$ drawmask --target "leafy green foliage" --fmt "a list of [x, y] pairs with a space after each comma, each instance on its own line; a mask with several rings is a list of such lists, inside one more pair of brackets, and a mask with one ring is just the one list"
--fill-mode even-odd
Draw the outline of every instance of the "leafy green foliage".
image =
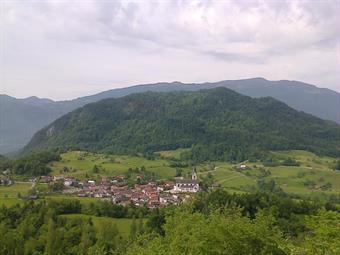
[[7, 158], [4, 156], [0, 154], [0, 169], [1, 173], [3, 171], [5, 171], [11, 167], [11, 161]]
[[336, 163], [335, 168], [336, 170], [340, 170], [340, 158]]
[[303, 241], [296, 247], [292, 246], [291, 250], [295, 252], [294, 254], [304, 254], [309, 255], [318, 254], [322, 255], [333, 254], [340, 254], [340, 231], [339, 233], [340, 225], [340, 213], [332, 211], [321, 210], [315, 215], [311, 215], [306, 218], [305, 223], [307, 230], [303, 237]]
[[64, 188], [64, 182], [62, 181], [55, 181], [57, 182], [52, 182], [48, 184], [49, 191], [52, 192], [61, 192]]
[[51, 172], [51, 168], [46, 165], [53, 161], [60, 160], [60, 153], [56, 151], [52, 150], [45, 150], [47, 151], [33, 152], [23, 156], [17, 159], [11, 161], [7, 161], [7, 168], [11, 169], [15, 174], [21, 174], [30, 176], [34, 176], [45, 175]]
[[[262, 193], [238, 195], [228, 193], [222, 190], [198, 194], [191, 202], [178, 206], [172, 206], [151, 211], [143, 211], [143, 208], [117, 206], [106, 202], [100, 202], [86, 206], [75, 200], [51, 200], [39, 202], [26, 202], [22, 206], [0, 207], [0, 254], [64, 254], [68, 255], [87, 254], [197, 254], [276, 254], [280, 255], [289, 254], [307, 255], [318, 254], [339, 254], [339, 212], [334, 204], [327, 205], [328, 212], [321, 204], [303, 200], [294, 200], [279, 194]], [[113, 221], [105, 221], [105, 224], [95, 225], [96, 215], [118, 216], [133, 218], [132, 223], [126, 228], [130, 228], [130, 236], [123, 236]], [[83, 217], [67, 217], [75, 215]]]
[[245, 254], [285, 254], [279, 244], [283, 241], [280, 236], [280, 232], [275, 228], [270, 227], [269, 219], [258, 217], [255, 221], [251, 221], [249, 218], [241, 217], [240, 213], [236, 210], [225, 213], [214, 212], [206, 216], [200, 213], [192, 213], [178, 211], [173, 215], [167, 217], [167, 221], [164, 226], [165, 232], [165, 236], [157, 236], [145, 242], [140, 242], [136, 244], [129, 249], [127, 254], [226, 254], [236, 255]]
[[287, 166], [299, 166], [299, 164], [295, 159], [288, 157], [290, 158], [285, 159], [282, 164], [282, 165]]
[[64, 116], [36, 134], [29, 144], [25, 147], [25, 151], [42, 148], [68, 148], [124, 154], [130, 154], [141, 153], [147, 155], [151, 152], [192, 147], [192, 149], [183, 153], [182, 158], [198, 162], [213, 160], [242, 161], [249, 158], [262, 158], [267, 150], [277, 150], [300, 149], [311, 151], [319, 154], [340, 155], [340, 150], [338, 146], [340, 139], [340, 127], [336, 124], [324, 121], [310, 115], [295, 111], [284, 104], [271, 98], [253, 99], [224, 88], [194, 92], [150, 93], [136, 94], [117, 99], [107, 99], [96, 103], [90, 104]]

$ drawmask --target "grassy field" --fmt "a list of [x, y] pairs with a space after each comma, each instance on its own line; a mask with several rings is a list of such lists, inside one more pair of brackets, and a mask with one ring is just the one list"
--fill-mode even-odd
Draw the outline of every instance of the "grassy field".
[[132, 220], [133, 219], [119, 218], [100, 217], [81, 214], [69, 214], [67, 215], [62, 215], [62, 217], [77, 219], [81, 219], [86, 220], [90, 218], [92, 219], [94, 226], [97, 230], [106, 224], [114, 224], [116, 225], [119, 232], [123, 237], [128, 237]]
[[181, 153], [191, 150], [189, 149], [177, 149], [177, 150], [161, 151], [157, 152], [161, 157], [165, 158], [169, 158], [180, 159], [180, 157]]
[[[281, 152], [272, 152], [277, 157], [283, 159], [289, 157], [296, 159], [301, 166], [288, 166], [266, 167], [260, 162], [252, 163], [244, 162], [251, 169], [240, 171], [235, 171], [234, 167], [238, 165], [225, 162], [214, 162], [202, 164], [197, 166], [199, 176], [204, 177], [209, 173], [213, 176], [215, 181], [228, 190], [235, 192], [242, 192], [251, 190], [256, 184], [258, 179], [261, 175], [261, 168], [271, 172], [271, 174], [264, 179], [274, 179], [281, 188], [288, 193], [303, 194], [319, 193], [336, 194], [340, 194], [340, 173], [331, 169], [335, 159], [327, 157], [320, 157], [312, 153], [304, 151], [285, 151]], [[176, 168], [170, 166], [170, 159], [173, 158], [179, 159], [180, 154], [187, 149], [179, 149], [172, 151], [161, 151], [156, 153], [162, 157], [154, 160], [149, 160], [142, 157], [98, 154], [77, 151], [73, 151], [62, 154], [62, 160], [57, 162], [53, 162], [51, 166], [55, 175], [61, 174], [66, 166], [70, 172], [66, 174], [81, 178], [85, 178], [85, 176], [113, 176], [127, 172], [129, 168], [134, 168], [143, 166], [149, 171], [155, 173], [156, 179], [174, 178], [176, 172]], [[93, 173], [93, 168], [96, 164], [100, 169], [99, 173]], [[183, 169], [184, 174], [190, 173], [191, 169], [188, 167]], [[320, 188], [328, 183], [332, 186], [326, 189]], [[313, 183], [313, 187], [308, 186], [306, 182]]]
[[[174, 177], [176, 170], [169, 166], [169, 161], [161, 159], [152, 160], [148, 160], [142, 157], [97, 154], [77, 151], [72, 151], [62, 154], [62, 160], [57, 162], [52, 162], [51, 167], [54, 175], [62, 174], [65, 167], [69, 169], [68, 175], [71, 175], [81, 179], [85, 178], [86, 174], [89, 176], [94, 176], [98, 175], [105, 176], [114, 176], [127, 172], [129, 168], [144, 167], [149, 171], [155, 173], [156, 179], [164, 179]], [[92, 171], [95, 165], [99, 167], [100, 170], [97, 174]]]
[[[340, 194], [340, 171], [336, 171], [332, 170], [335, 160], [334, 158], [324, 157], [320, 157], [312, 153], [301, 151], [285, 151], [281, 152], [273, 152], [274, 155], [283, 159], [289, 157], [293, 158], [299, 162], [300, 166], [286, 166], [266, 167], [260, 162], [251, 163], [249, 162], [244, 162], [249, 168], [248, 170], [236, 171], [234, 167], [238, 165], [225, 162], [213, 162], [201, 164], [196, 167], [200, 178], [203, 178], [209, 174], [213, 175], [214, 180], [230, 192], [248, 192], [254, 189], [264, 169], [271, 173], [265, 179], [274, 179], [279, 186], [286, 192], [302, 195], [327, 194]], [[155, 173], [156, 179], [171, 179], [175, 176], [176, 168], [170, 166], [171, 158], [179, 158], [180, 153], [186, 149], [178, 149], [180, 150], [158, 152], [161, 157], [154, 160], [149, 160], [145, 158], [133, 156], [110, 155], [73, 151], [62, 154], [62, 160], [50, 164], [53, 170], [52, 174], [57, 175], [62, 174], [82, 179], [86, 177], [103, 176], [112, 176], [128, 172], [128, 168], [134, 168], [144, 166], [146, 170]], [[23, 202], [18, 197], [18, 192], [24, 197], [33, 184], [30, 183], [16, 183], [10, 187], [0, 186], [0, 204], [10, 205]], [[68, 195], [48, 195], [45, 199], [77, 199], [84, 203], [99, 201], [95, 198], [80, 198]], [[182, 168], [184, 176], [191, 172], [191, 167]], [[47, 184], [38, 184], [37, 187], [42, 190], [47, 188]], [[93, 168], [96, 164], [100, 169], [98, 173], [93, 173]], [[68, 168], [69, 172], [63, 174], [63, 168]], [[327, 184], [328, 188], [323, 188]]]
[[55, 194], [51, 195], [48, 195], [44, 197], [44, 199], [49, 200], [57, 200], [55, 201], [68, 199], [73, 200], [79, 200], [81, 204], [85, 204], [94, 203], [99, 201], [102, 200], [98, 198], [86, 197], [78, 197], [73, 195], [65, 194]]
[[[270, 175], [263, 178], [267, 179], [274, 179], [279, 186], [285, 191], [289, 193], [300, 194], [306, 195], [315, 193], [336, 194], [340, 194], [340, 171], [334, 171], [332, 168], [335, 159], [327, 157], [320, 157], [312, 153], [301, 151], [288, 151], [283, 152], [274, 152], [275, 155], [281, 158], [285, 158], [290, 157], [295, 159], [299, 162], [300, 166], [286, 166], [266, 167], [260, 162], [252, 163], [244, 162], [250, 168], [249, 170], [235, 171], [234, 165], [227, 163], [215, 162], [216, 166], [214, 170], [204, 172], [201, 172], [202, 177], [209, 172], [214, 176], [215, 180], [228, 190], [236, 190], [238, 191], [247, 190], [252, 186], [256, 185], [256, 181], [261, 175], [260, 168], [270, 171]], [[331, 188], [323, 190], [321, 187], [328, 183], [331, 184]], [[309, 187], [306, 183], [314, 183], [313, 187]]]
[[27, 193], [32, 186], [32, 184], [30, 183], [15, 183], [15, 184], [8, 186], [0, 186], [0, 206], [3, 205], [9, 206], [22, 203], [22, 200], [17, 197], [19, 193], [23, 196], [27, 195]]

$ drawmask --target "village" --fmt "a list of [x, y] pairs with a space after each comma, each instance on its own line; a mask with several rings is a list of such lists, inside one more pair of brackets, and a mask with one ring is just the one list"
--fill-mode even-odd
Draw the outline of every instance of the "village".
[[181, 203], [190, 198], [192, 195], [200, 190], [199, 181], [197, 175], [196, 169], [193, 169], [190, 180], [179, 176], [172, 181], [169, 180], [156, 182], [152, 181], [145, 183], [135, 183], [132, 187], [126, 184], [126, 175], [121, 175], [115, 176], [111, 178], [107, 177], [102, 177], [100, 181], [90, 180], [78, 180], [74, 177], [66, 177], [62, 175], [54, 176], [41, 176], [40, 178], [31, 180], [32, 182], [47, 183], [51, 187], [57, 187], [53, 190], [66, 194], [70, 194], [79, 197], [89, 197], [109, 200], [116, 204], [123, 205], [127, 205], [132, 204], [136, 206], [146, 206], [151, 209], [171, 205], [176, 205]]

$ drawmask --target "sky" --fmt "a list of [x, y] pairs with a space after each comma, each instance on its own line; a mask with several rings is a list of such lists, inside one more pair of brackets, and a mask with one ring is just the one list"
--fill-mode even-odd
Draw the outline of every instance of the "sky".
[[228, 1], [219, 0], [193, 1], [145, 1], [92, 1], [88, 0], [70, 1], [15, 1], [0, 0], [0, 94], [4, 93], [19, 98], [33, 96], [45, 97], [57, 100], [70, 99], [120, 87], [164, 81], [202, 82], [261, 77], [271, 80], [297, 80], [332, 89], [340, 92], [340, 0], [332, 1], [249, 1], [242, 0]]

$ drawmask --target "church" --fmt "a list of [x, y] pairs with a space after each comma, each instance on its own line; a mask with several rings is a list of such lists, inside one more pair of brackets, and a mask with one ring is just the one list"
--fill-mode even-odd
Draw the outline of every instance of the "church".
[[176, 179], [174, 185], [173, 191], [174, 193], [183, 192], [189, 192], [194, 193], [199, 191], [199, 183], [196, 168], [194, 168], [191, 175], [191, 179]]

